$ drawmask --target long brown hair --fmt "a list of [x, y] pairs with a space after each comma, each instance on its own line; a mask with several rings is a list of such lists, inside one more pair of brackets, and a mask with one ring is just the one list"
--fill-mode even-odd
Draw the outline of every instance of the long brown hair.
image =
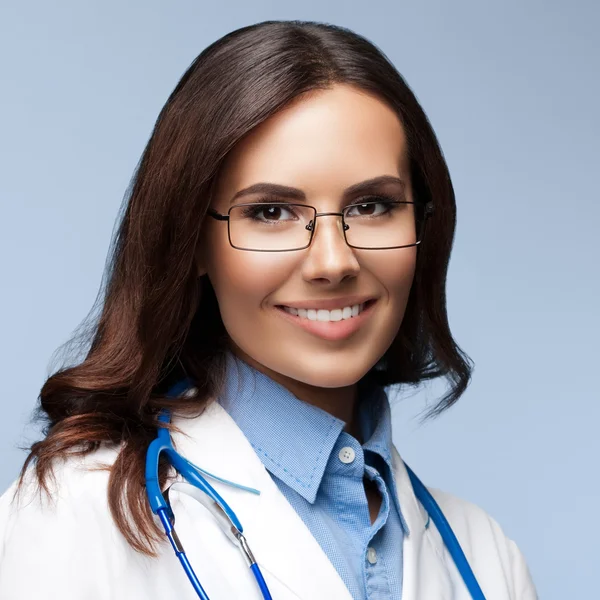
[[[21, 472], [21, 480], [31, 462], [41, 487], [48, 493], [54, 458], [90, 453], [102, 444], [115, 444], [119, 452], [110, 474], [108, 494], [110, 509], [118, 527], [133, 549], [152, 556], [161, 536], [145, 498], [144, 467], [146, 448], [155, 435], [158, 408], [175, 403], [164, 396], [167, 387], [185, 375], [196, 382], [196, 395], [176, 401], [178, 414], [198, 414], [223, 382], [223, 352], [227, 346], [227, 337], [212, 287], [206, 276], [196, 277], [195, 260], [202, 224], [221, 165], [229, 152], [250, 131], [303, 93], [345, 82], [378, 96], [397, 112], [406, 133], [415, 200], [422, 206], [432, 199], [434, 207], [422, 245], [418, 247], [416, 272], [402, 326], [390, 348], [369, 374], [383, 384], [414, 384], [442, 376], [448, 379], [448, 391], [431, 413], [437, 414], [457, 401], [469, 383], [472, 365], [453, 340], [446, 316], [445, 280], [455, 227], [455, 199], [449, 173], [432, 127], [408, 85], [383, 53], [366, 39], [342, 27], [307, 21], [269, 21], [235, 30], [209, 46], [192, 62], [163, 107], [131, 182], [98, 300], [98, 315], [86, 321], [84, 357], [50, 376], [41, 389], [37, 417], [45, 421], [44, 439], [33, 444]], [[163, 485], [168, 471], [162, 464], [160, 474]]]

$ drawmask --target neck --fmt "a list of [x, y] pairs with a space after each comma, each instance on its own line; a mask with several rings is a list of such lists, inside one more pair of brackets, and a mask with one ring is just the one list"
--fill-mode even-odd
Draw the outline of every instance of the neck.
[[231, 352], [257, 370], [266, 375], [284, 387], [299, 399], [323, 410], [346, 423], [344, 430], [360, 440], [357, 420], [355, 416], [357, 399], [357, 384], [338, 388], [325, 388], [313, 386], [278, 373], [257, 362], [237, 347], [233, 347]]

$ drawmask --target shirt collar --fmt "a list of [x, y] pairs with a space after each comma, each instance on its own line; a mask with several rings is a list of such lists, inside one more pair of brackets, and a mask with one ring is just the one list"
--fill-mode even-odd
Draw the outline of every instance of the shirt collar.
[[[277, 477], [312, 504], [315, 500], [332, 451], [345, 425], [343, 421], [318, 408], [299, 399], [281, 385], [229, 352], [227, 356], [225, 385], [218, 397], [219, 402], [241, 429], [271, 474]], [[358, 417], [364, 450], [380, 454], [387, 466], [391, 492], [397, 511], [401, 515], [396, 489], [391, 453], [392, 443], [391, 412], [385, 390], [380, 386], [367, 387], [359, 385]]]
[[219, 403], [223, 406], [243, 432], [269, 471], [305, 498], [309, 503], [314, 503], [330, 454], [345, 423], [319, 408], [302, 401], [281, 385], [229, 352], [227, 358], [225, 386], [218, 398]]

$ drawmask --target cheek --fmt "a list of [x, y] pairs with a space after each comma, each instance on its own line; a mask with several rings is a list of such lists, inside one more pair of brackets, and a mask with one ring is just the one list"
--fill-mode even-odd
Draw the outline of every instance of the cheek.
[[389, 274], [391, 303], [393, 307], [393, 313], [396, 317], [393, 327], [397, 335], [403, 320], [413, 282], [415, 273], [417, 249], [413, 247], [401, 249], [399, 251], [405, 251], [398, 255], [397, 267], [394, 272]]
[[394, 312], [399, 313], [399, 319], [402, 317], [412, 285], [415, 273], [417, 252], [415, 246], [382, 252], [380, 256], [374, 255], [364, 256], [363, 263], [386, 291], [387, 301]]
[[394, 291], [396, 301], [402, 305], [404, 311], [412, 285], [414, 278], [416, 263], [417, 249], [413, 247], [401, 249], [403, 251], [398, 258], [397, 266], [394, 275], [390, 274], [391, 287]]
[[390, 251], [389, 255], [379, 259], [374, 258], [370, 259], [372, 272], [384, 292], [383, 302], [377, 323], [372, 329], [369, 334], [372, 340], [372, 349], [377, 359], [385, 353], [396, 337], [404, 319], [407, 304], [414, 278], [416, 263], [416, 248], [410, 247]]
[[403, 322], [408, 301], [414, 278], [416, 263], [416, 248], [410, 247], [387, 251], [383, 251], [379, 257], [371, 255], [365, 259], [363, 264], [369, 268], [372, 275], [378, 282], [382, 293], [382, 305], [378, 316], [368, 336], [371, 340], [372, 350], [377, 358], [382, 356], [393, 342]]
[[285, 283], [294, 269], [294, 265], [289, 256], [276, 256], [267, 253], [249, 252], [235, 249], [228, 245], [218, 244], [214, 246], [216, 251], [208, 269], [208, 275], [215, 291], [224, 325], [233, 339], [237, 338], [236, 332], [242, 325], [245, 331], [259, 322], [263, 314], [262, 310], [265, 300]]

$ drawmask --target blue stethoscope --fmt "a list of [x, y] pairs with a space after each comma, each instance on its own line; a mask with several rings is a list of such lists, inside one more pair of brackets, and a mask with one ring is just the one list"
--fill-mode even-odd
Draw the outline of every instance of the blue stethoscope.
[[[224, 483], [257, 494], [257, 490], [228, 481], [209, 473], [193, 464], [178, 453], [173, 446], [168, 429], [159, 426], [157, 436], [150, 444], [147, 451], [145, 473], [147, 496], [153, 513], [157, 515], [162, 523], [166, 534], [188, 578], [199, 598], [209, 600], [209, 597], [203, 588], [190, 563], [174, 528], [175, 518], [168, 499], [170, 490], [180, 491], [194, 498], [207, 508], [215, 518], [228, 538], [239, 548], [255, 578], [264, 600], [273, 600], [268, 587], [243, 533], [243, 528], [234, 512], [220, 495], [206, 480], [205, 475]], [[437, 503], [425, 486], [409, 467], [405, 465], [416, 496], [437, 528], [473, 600], [486, 600], [465, 555], [451, 527]], [[166, 456], [169, 462], [186, 481], [173, 483], [165, 492], [166, 498], [161, 491], [158, 480], [159, 457], [163, 452]], [[167, 395], [175, 398], [186, 391], [191, 384], [190, 380], [183, 380], [171, 388]], [[170, 412], [164, 409], [159, 416], [159, 422], [167, 424], [170, 420]]]

